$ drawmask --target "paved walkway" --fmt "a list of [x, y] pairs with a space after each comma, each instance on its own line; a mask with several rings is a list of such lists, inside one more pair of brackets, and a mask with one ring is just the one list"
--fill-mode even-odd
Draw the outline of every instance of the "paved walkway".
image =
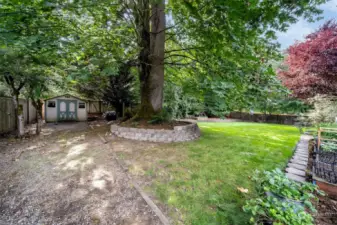
[[303, 134], [305, 135], [301, 135], [300, 141], [298, 143], [294, 154], [292, 158], [289, 162], [286, 169], [286, 174], [289, 179], [300, 182], [305, 182], [306, 172], [308, 161], [308, 156], [309, 140], [314, 138], [310, 135]]

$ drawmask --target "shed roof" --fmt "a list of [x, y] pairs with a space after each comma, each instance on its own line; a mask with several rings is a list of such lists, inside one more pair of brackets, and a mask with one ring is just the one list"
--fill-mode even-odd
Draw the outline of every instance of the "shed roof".
[[83, 99], [73, 95], [68, 94], [64, 94], [64, 95], [55, 96], [50, 98], [45, 99], [44, 101], [46, 101], [56, 98], [63, 97], [64, 96], [76, 98], [76, 99], [87, 102], [87, 100]]

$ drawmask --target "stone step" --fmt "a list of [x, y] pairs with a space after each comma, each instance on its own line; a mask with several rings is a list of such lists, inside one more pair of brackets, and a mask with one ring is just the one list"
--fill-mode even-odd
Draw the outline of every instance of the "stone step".
[[295, 154], [292, 158], [301, 160], [307, 162], [308, 160], [308, 156], [296, 155]]
[[298, 156], [308, 158], [308, 154], [303, 153], [295, 152], [294, 156]]
[[291, 159], [290, 162], [293, 163], [302, 165], [307, 166], [307, 162], [305, 161], [300, 160], [296, 159]]
[[296, 175], [291, 173], [286, 173], [286, 175], [289, 179], [299, 182], [305, 182], [305, 178], [301, 176]]
[[307, 161], [307, 157], [293, 156], [292, 159], [302, 161], [306, 163], [307, 163], [308, 159]]
[[286, 171], [289, 173], [304, 177], [305, 177], [306, 173], [304, 170], [297, 169], [295, 168], [290, 167], [286, 168]]
[[288, 163], [288, 167], [296, 168], [297, 169], [301, 170], [305, 170], [307, 167], [308, 166], [300, 164], [294, 163]]
[[303, 143], [301, 143], [297, 145], [297, 148], [305, 148], [309, 146], [310, 145]]
[[299, 150], [294, 151], [300, 153], [305, 154], [309, 154], [309, 152], [307, 151]]

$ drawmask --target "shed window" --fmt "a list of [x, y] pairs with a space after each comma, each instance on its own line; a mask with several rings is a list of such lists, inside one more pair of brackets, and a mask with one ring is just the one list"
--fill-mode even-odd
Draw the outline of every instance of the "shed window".
[[79, 108], [85, 108], [85, 103], [79, 103]]
[[48, 107], [51, 108], [55, 108], [56, 104], [55, 101], [48, 101]]

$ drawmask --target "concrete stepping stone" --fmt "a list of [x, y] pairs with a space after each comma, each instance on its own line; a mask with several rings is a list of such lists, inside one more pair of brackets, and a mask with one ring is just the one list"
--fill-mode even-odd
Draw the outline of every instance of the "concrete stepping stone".
[[300, 164], [294, 163], [288, 163], [288, 167], [289, 167], [301, 170], [305, 170], [307, 167], [308, 166]]
[[307, 157], [294, 156], [292, 159], [302, 161], [306, 163], [307, 163]]
[[295, 154], [308, 155], [308, 153], [300, 151], [295, 151]]
[[300, 150], [296, 150], [295, 153], [308, 154], [309, 154], [308, 151]]
[[304, 177], [289, 173], [286, 173], [286, 175], [289, 179], [299, 182], [305, 182], [305, 178]]
[[307, 162], [301, 160], [291, 159], [290, 162], [293, 163], [302, 165], [307, 166]]
[[303, 170], [298, 169], [290, 167], [286, 168], [286, 171], [289, 173], [304, 177], [306, 176], [306, 172]]
[[296, 157], [300, 157], [308, 159], [308, 154], [297, 153], [296, 152], [294, 156]]

